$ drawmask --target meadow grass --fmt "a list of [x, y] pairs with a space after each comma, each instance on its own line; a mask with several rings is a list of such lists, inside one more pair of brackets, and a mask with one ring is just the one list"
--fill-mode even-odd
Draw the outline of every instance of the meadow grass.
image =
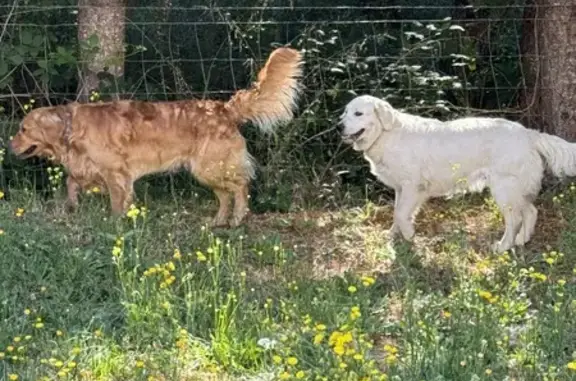
[[[32, 191], [14, 190], [0, 202], [0, 380], [519, 380], [576, 380], [576, 254], [576, 191], [570, 185], [555, 195], [542, 195], [538, 233], [527, 248], [499, 256], [485, 250], [502, 231], [501, 218], [490, 199], [470, 197], [430, 204], [420, 213], [415, 244], [389, 245], [385, 233], [391, 218], [390, 206], [368, 204], [338, 211], [305, 211], [251, 216], [242, 228], [210, 230], [205, 223], [216, 207], [209, 197], [147, 200], [148, 206], [138, 202], [123, 218], [109, 218], [107, 200], [96, 195], [85, 196], [77, 213], [65, 212], [61, 196], [42, 198]], [[62, 182], [53, 176], [55, 188]]]

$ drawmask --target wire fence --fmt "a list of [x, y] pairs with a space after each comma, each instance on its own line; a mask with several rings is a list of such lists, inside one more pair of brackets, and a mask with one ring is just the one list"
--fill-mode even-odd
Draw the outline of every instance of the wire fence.
[[[344, 106], [354, 95], [367, 93], [387, 98], [394, 106], [424, 115], [446, 119], [472, 113], [503, 116], [523, 121], [531, 106], [525, 99], [530, 86], [526, 65], [531, 60], [546, 60], [549, 52], [525, 48], [534, 31], [529, 26], [548, 16], [518, 0], [506, 5], [472, 4], [466, 0], [388, 1], [382, 6], [363, 0], [317, 0], [313, 6], [301, 1], [290, 1], [285, 7], [266, 0], [222, 1], [155, 0], [151, 1], [128, 1], [124, 8], [125, 18], [123, 77], [100, 89], [100, 99], [108, 100], [114, 93], [125, 99], [166, 100], [206, 97], [225, 99], [238, 89], [248, 86], [274, 46], [288, 44], [304, 51], [306, 59], [304, 91], [296, 118], [273, 139], [264, 139], [248, 125], [242, 129], [260, 166], [258, 186], [267, 195], [285, 192], [291, 198], [307, 198], [308, 190], [317, 199], [319, 187], [329, 193], [344, 185], [364, 188], [373, 183], [362, 160], [340, 143], [335, 123]], [[79, 52], [84, 42], [78, 40], [78, 15], [81, 7], [73, 0], [57, 5], [16, 1], [0, 6], [0, 87], [4, 143], [13, 134], [31, 99], [35, 100], [34, 107], [63, 103], [77, 98], [81, 67], [86, 63]], [[43, 163], [23, 163], [5, 155], [2, 183], [17, 188], [14, 172], [25, 178], [33, 171], [40, 188], [46, 183]], [[554, 86], [543, 83], [539, 91], [552, 91]], [[187, 187], [188, 178], [177, 186]]]

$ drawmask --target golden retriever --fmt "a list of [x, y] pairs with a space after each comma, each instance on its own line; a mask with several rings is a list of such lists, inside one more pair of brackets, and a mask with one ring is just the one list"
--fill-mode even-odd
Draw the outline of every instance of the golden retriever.
[[[253, 159], [247, 150], [245, 140], [239, 131], [240, 124], [250, 121], [257, 125], [262, 132], [270, 132], [276, 125], [291, 121], [299, 93], [303, 62], [301, 53], [291, 48], [278, 48], [271, 54], [251, 89], [237, 91], [229, 101], [201, 100], [189, 100], [165, 102], [121, 101], [87, 104], [73, 103], [63, 106], [37, 108], [24, 117], [18, 132], [11, 141], [10, 148], [15, 154], [24, 158], [33, 156], [49, 158], [63, 165], [68, 173], [67, 181], [68, 203], [73, 207], [77, 207], [79, 190], [97, 186], [109, 193], [112, 212], [118, 214], [124, 212], [132, 202], [134, 181], [147, 174], [176, 170], [185, 166], [200, 182], [214, 190], [219, 202], [219, 209], [212, 223], [213, 226], [238, 226], [248, 212], [248, 186], [255, 173]], [[234, 200], [233, 217], [228, 221], [232, 196]]]

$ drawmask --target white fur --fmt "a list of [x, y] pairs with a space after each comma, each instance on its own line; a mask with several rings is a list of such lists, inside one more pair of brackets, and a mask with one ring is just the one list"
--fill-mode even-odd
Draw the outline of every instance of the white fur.
[[556, 176], [576, 175], [576, 145], [557, 137], [526, 128], [518, 123], [499, 118], [468, 117], [446, 122], [412, 115], [395, 110], [387, 101], [366, 95], [357, 97], [348, 103], [341, 119], [343, 126], [342, 137], [345, 142], [352, 144], [355, 150], [363, 152], [365, 159], [370, 163], [371, 171], [382, 182], [395, 190], [394, 221], [390, 231], [393, 236], [399, 233], [409, 241], [414, 235], [413, 219], [421, 205], [430, 198], [444, 196], [467, 191], [482, 191], [485, 187], [489, 188], [505, 219], [505, 231], [503, 237], [492, 248], [497, 251], [507, 251], [515, 245], [524, 245], [533, 234], [537, 218], [537, 210], [532, 203], [540, 191], [545, 162]]

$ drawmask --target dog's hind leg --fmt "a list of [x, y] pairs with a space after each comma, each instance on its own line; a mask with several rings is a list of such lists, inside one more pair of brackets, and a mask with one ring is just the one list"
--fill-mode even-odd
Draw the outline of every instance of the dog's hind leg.
[[417, 187], [409, 187], [403, 186], [395, 204], [393, 228], [399, 230], [405, 240], [411, 240], [415, 233], [413, 222], [415, 215], [420, 207], [427, 199], [426, 195], [419, 191]]
[[524, 197], [522, 195], [522, 185], [518, 183], [517, 179], [511, 177], [497, 178], [497, 183], [491, 185], [491, 191], [493, 196], [503, 215], [505, 224], [505, 231], [500, 241], [496, 242], [492, 245], [492, 250], [499, 252], [503, 252], [512, 248], [515, 242], [515, 239], [520, 232], [523, 221], [523, 210], [526, 206]]
[[537, 220], [538, 212], [535, 206], [531, 202], [527, 200], [526, 203], [522, 209], [522, 225], [520, 230], [515, 239], [515, 245], [522, 246], [529, 241], [531, 237], [534, 232]]
[[239, 226], [249, 210], [248, 205], [248, 182], [245, 183], [235, 184], [234, 191], [234, 203], [233, 216], [230, 223], [231, 227], [235, 227]]
[[231, 193], [228, 190], [219, 188], [213, 188], [213, 190], [218, 199], [219, 207], [218, 211], [211, 224], [212, 227], [217, 227], [227, 225], [230, 212]]

